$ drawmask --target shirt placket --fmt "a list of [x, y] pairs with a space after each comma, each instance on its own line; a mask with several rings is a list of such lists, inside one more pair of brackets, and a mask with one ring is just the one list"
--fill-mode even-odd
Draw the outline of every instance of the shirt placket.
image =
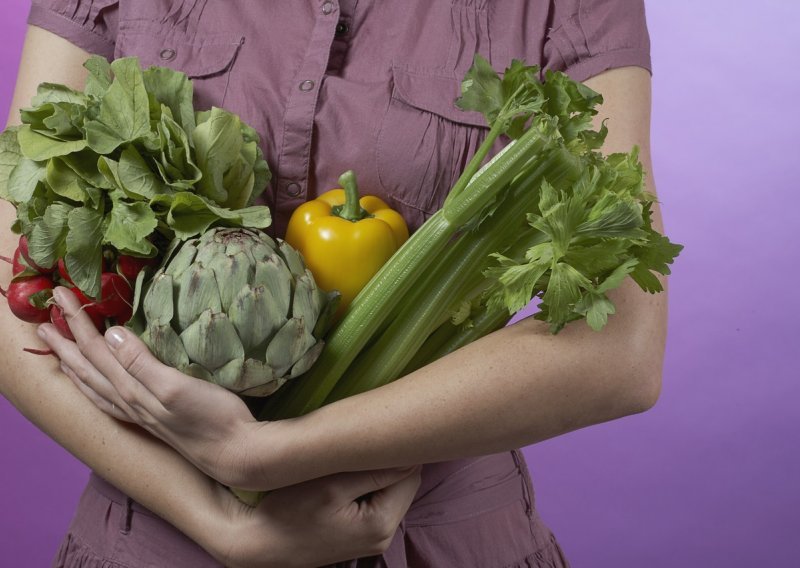
[[331, 48], [339, 21], [340, 8], [338, 0], [317, 0], [317, 16], [309, 41], [305, 57], [294, 79], [286, 107], [281, 147], [278, 163], [279, 178], [276, 185], [275, 207], [280, 212], [288, 215], [291, 211], [306, 200], [308, 193], [308, 176], [311, 153], [314, 118], [321, 84], [325, 75]]

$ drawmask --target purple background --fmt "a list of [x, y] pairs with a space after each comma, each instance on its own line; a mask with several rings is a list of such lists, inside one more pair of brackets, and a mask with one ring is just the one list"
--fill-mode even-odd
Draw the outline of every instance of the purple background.
[[[537, 489], [539, 510], [555, 531], [575, 568], [796, 566], [800, 555], [800, 471], [797, 358], [800, 345], [797, 318], [800, 314], [797, 200], [797, 176], [800, 81], [796, 72], [800, 46], [795, 27], [800, 18], [800, 3], [778, 0], [745, 3], [719, 0], [647, 0], [655, 72], [653, 138], [654, 168], [670, 237], [686, 245], [671, 281], [671, 320], [663, 393], [657, 406], [650, 412], [574, 433], [525, 449]], [[86, 469], [20, 417], [4, 399], [0, 399], [0, 562], [4, 566], [47, 566], [70, 518], [86, 477]], [[0, 115], [9, 106], [29, 1], [4, 0], [0, 25]]]

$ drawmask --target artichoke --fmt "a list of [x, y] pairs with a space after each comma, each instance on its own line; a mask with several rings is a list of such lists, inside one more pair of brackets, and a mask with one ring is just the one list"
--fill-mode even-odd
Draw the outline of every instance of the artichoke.
[[238, 228], [214, 228], [197, 237], [176, 246], [150, 281], [141, 301], [142, 339], [161, 361], [188, 374], [220, 385], [241, 395], [266, 396], [274, 392], [287, 381], [307, 371], [317, 359], [323, 347], [321, 338], [336, 302], [336, 296], [320, 291], [298, 252], [283, 241], [273, 239], [260, 231]]

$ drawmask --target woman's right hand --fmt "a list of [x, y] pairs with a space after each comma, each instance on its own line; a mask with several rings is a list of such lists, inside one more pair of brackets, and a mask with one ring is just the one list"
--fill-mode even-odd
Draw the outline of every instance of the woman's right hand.
[[403, 517], [410, 506], [420, 484], [420, 467], [408, 469], [392, 469], [337, 474], [274, 490], [268, 493], [255, 509], [231, 499], [225, 499], [227, 523], [224, 530], [216, 530], [211, 536], [211, 553], [229, 568], [310, 568], [361, 557], [381, 554], [388, 548]]

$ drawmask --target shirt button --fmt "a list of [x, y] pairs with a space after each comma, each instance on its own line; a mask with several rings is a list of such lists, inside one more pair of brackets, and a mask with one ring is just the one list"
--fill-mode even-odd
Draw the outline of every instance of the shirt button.
[[343, 21], [339, 21], [335, 29], [335, 37], [341, 37], [345, 35], [349, 32], [349, 25]]
[[300, 90], [305, 92], [310, 91], [314, 88], [315, 84], [314, 81], [310, 80], [305, 80], [299, 84], [299, 88]]
[[289, 182], [286, 186], [285, 190], [288, 195], [292, 197], [296, 197], [300, 195], [301, 191], [301, 188], [299, 184], [294, 182]]
[[174, 59], [176, 55], [176, 51], [173, 49], [164, 49], [160, 51], [159, 56], [161, 60], [168, 61]]
[[322, 12], [324, 15], [328, 15], [332, 13], [334, 9], [334, 6], [332, 2], [324, 2], [321, 7]]

